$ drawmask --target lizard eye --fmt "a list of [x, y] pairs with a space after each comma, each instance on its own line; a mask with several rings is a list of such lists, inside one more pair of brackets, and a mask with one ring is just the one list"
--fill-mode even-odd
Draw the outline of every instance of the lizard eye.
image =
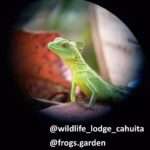
[[68, 48], [69, 46], [69, 44], [67, 43], [63, 43], [62, 46], [64, 48]]

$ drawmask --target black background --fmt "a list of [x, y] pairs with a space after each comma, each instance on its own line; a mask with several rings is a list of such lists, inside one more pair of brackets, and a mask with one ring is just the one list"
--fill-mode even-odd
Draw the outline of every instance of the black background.
[[[0, 8], [1, 12], [0, 13], [0, 63], [1, 77], [0, 75], [1, 96], [0, 98], [1, 102], [2, 118], [1, 122], [2, 128], [2, 139], [6, 142], [3, 142], [4, 146], [5, 147], [1, 149], [28, 149], [28, 150], [32, 149], [36, 150], [37, 149], [43, 150], [48, 149], [48, 142], [51, 135], [48, 132], [48, 126], [51, 124], [61, 124], [66, 123], [41, 116], [37, 116], [33, 113], [32, 108], [32, 104], [28, 103], [30, 99], [22, 94], [15, 84], [12, 77], [10, 64], [9, 59], [11, 49], [9, 44], [11, 36], [11, 30], [12, 26], [16, 21], [21, 10], [27, 6], [32, 0], [17, 0], [9, 1], [5, 1], [1, 1]], [[83, 124], [88, 126], [88, 124], [102, 124], [114, 126], [127, 124], [128, 125], [144, 125], [146, 116], [148, 117], [146, 111], [146, 102], [150, 99], [149, 92], [150, 79], [149, 62], [149, 47], [146, 34], [148, 29], [146, 26], [148, 23], [148, 11], [146, 7], [147, 5], [144, 0], [140, 1], [133, 1], [129, 0], [123, 1], [107, 0], [99, 1], [93, 1], [105, 8], [109, 10], [121, 19], [131, 30], [137, 38], [139, 42], [142, 47], [143, 51], [145, 57], [144, 76], [142, 83], [138, 89], [131, 95], [128, 101], [121, 106], [117, 106], [111, 114], [103, 118], [85, 122], [81, 122], [78, 124]], [[81, 134], [67, 134], [67, 136], [64, 134], [54, 135], [59, 138], [62, 137], [67, 140], [80, 139], [88, 140], [95, 138], [101, 139], [106, 139], [108, 142], [108, 149], [146, 149], [145, 147], [144, 134], [140, 134], [121, 134], [113, 136], [101, 136], [97, 134], [88, 137]], [[68, 149], [66, 148], [60, 148], [63, 149]]]

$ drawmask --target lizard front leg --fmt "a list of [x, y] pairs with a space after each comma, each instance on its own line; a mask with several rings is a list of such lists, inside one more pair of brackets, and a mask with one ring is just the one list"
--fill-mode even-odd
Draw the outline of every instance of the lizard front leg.
[[76, 84], [74, 78], [72, 81], [71, 89], [70, 98], [71, 102], [75, 102], [76, 100]]
[[92, 94], [90, 98], [89, 105], [88, 103], [89, 107], [90, 107], [94, 105], [96, 101], [96, 96], [95, 92], [92, 92]]
[[94, 105], [96, 100], [96, 96], [95, 92], [93, 92], [90, 98], [90, 100], [88, 104], [82, 104], [83, 107], [88, 109], [92, 110], [92, 106]]
[[96, 102], [96, 97], [97, 97], [95, 92], [96, 90], [93, 84], [92, 82], [91, 84], [91, 81], [87, 79], [87, 83], [86, 81], [87, 86], [91, 92], [92, 93], [90, 99], [88, 106], [90, 107], [94, 105]]
[[96, 99], [97, 97], [95, 91], [91, 82], [87, 79], [85, 83], [85, 85], [89, 90], [91, 93], [91, 95], [90, 100], [88, 104], [87, 104], [82, 105], [86, 108], [91, 109], [94, 104], [96, 103]]

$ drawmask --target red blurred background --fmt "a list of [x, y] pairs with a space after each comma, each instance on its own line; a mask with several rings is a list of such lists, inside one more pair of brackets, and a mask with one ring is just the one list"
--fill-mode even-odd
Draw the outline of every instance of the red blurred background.
[[18, 85], [21, 87], [23, 92], [33, 97], [35, 97], [47, 99], [52, 99], [50, 98], [58, 93], [68, 93], [68, 92], [70, 88], [70, 82], [65, 79], [63, 69], [62, 71], [63, 64], [57, 56], [50, 51], [48, 51], [47, 44], [47, 43], [54, 40], [55, 38], [60, 36], [60, 34], [58, 33], [38, 32], [34, 33], [36, 32], [31, 33], [31, 32], [20, 31], [16, 31], [13, 33], [12, 42], [12, 61], [14, 77], [17, 81]]

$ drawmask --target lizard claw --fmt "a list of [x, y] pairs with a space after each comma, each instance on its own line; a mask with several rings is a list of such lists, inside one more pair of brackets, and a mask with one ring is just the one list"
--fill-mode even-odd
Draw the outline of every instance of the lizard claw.
[[93, 110], [92, 105], [83, 103], [84, 102], [77, 102], [79, 106], [84, 107], [86, 109]]

